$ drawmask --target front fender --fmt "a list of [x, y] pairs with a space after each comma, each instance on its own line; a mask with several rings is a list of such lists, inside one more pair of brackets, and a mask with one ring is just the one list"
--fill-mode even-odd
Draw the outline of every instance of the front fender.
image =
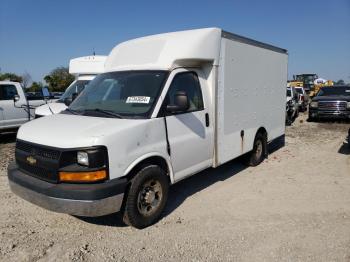
[[130, 171], [140, 163], [145, 160], [152, 157], [160, 157], [165, 160], [168, 167], [170, 180], [172, 184], [174, 183], [174, 179], [173, 170], [169, 156], [158, 152], [152, 152], [148, 153], [139, 157], [132, 162], [125, 170], [123, 175], [125, 176], [130, 173]]

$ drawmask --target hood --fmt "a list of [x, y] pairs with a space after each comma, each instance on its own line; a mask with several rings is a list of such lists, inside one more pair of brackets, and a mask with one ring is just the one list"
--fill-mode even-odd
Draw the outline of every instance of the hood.
[[340, 101], [338, 100], [342, 101], [345, 101], [350, 102], [350, 96], [344, 96], [340, 95], [338, 96], [317, 96], [312, 99], [312, 101]]
[[35, 114], [38, 115], [42, 116], [46, 116], [54, 114], [57, 114], [66, 109], [67, 107], [64, 103], [60, 103], [57, 102], [53, 103], [49, 103], [41, 106], [35, 109]]
[[36, 119], [21, 126], [17, 134], [17, 138], [26, 141], [43, 145], [61, 148], [66, 148], [85, 147], [98, 145], [103, 138], [112, 134], [114, 135], [123, 130], [135, 128], [149, 119], [128, 119], [106, 118], [76, 115], [58, 114]]

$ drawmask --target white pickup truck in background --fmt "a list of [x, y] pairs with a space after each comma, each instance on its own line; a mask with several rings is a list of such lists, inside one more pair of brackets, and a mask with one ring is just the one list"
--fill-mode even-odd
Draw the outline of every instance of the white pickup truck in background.
[[[66, 110], [53, 116], [40, 118], [22, 126], [17, 134], [16, 153], [16, 163], [11, 164], [8, 169], [9, 184], [13, 192], [30, 202], [51, 210], [81, 216], [101, 216], [119, 211], [123, 212], [124, 223], [143, 229], [158, 220], [166, 204], [169, 186], [206, 168], [217, 167], [244, 154], [250, 166], [259, 165], [266, 157], [270, 143], [280, 141], [283, 145], [285, 130], [285, 115], [288, 53], [283, 49], [224, 31], [218, 28], [207, 28], [148, 36], [121, 43], [112, 50], [105, 63], [105, 72], [96, 77]], [[217, 203], [226, 209], [226, 203]]]
[[70, 60], [69, 69], [69, 73], [75, 75], [75, 80], [71, 84], [65, 91], [63, 95], [56, 101], [52, 103], [48, 103], [35, 109], [35, 118], [49, 115], [56, 114], [66, 109], [71, 102], [85, 89], [85, 86], [99, 74], [104, 72], [104, 66], [107, 56], [99, 56], [95, 55], [93, 56], [87, 56], [75, 58]]
[[[27, 98], [20, 83], [16, 82], [8, 81], [0, 81], [0, 133], [18, 128], [21, 125], [33, 118], [33, 109], [27, 109], [32, 108], [46, 103], [45, 99], [39, 100], [27, 100]], [[15, 96], [17, 101], [15, 103], [14, 101]]]

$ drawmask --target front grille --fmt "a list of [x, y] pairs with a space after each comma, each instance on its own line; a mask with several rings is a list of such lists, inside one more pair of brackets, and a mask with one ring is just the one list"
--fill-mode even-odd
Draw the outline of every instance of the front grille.
[[60, 152], [59, 151], [46, 148], [21, 141], [17, 141], [16, 145], [16, 149], [29, 153], [32, 155], [40, 156], [44, 158], [50, 158], [48, 159], [58, 160], [60, 156]]
[[56, 183], [57, 181], [57, 171], [53, 170], [49, 170], [38, 166], [33, 166], [19, 160], [17, 160], [17, 164], [19, 168], [20, 169], [26, 173], [30, 175], [49, 182], [53, 182]]
[[[37, 145], [18, 140], [16, 144], [16, 149], [15, 153], [16, 157], [16, 162], [19, 168], [24, 172], [30, 175], [46, 181], [57, 183], [58, 179], [57, 171], [59, 167], [60, 151]], [[28, 160], [30, 158], [34, 158], [35, 162], [30, 163]]]
[[342, 111], [346, 110], [347, 102], [345, 101], [319, 101], [318, 103], [318, 107], [320, 110], [333, 111]]

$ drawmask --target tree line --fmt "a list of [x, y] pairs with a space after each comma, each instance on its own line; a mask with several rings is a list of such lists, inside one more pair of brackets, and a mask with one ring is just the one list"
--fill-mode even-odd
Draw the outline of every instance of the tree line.
[[[45, 82], [47, 83], [48, 89], [52, 92], [64, 92], [67, 87], [73, 82], [75, 78], [69, 71], [67, 67], [57, 67], [44, 77]], [[45, 85], [41, 82], [32, 81], [31, 76], [26, 72], [22, 75], [18, 75], [14, 73], [0, 73], [0, 81], [7, 80], [18, 82], [22, 83], [23, 86], [27, 92], [37, 92]], [[345, 85], [345, 80], [341, 79], [333, 83], [336, 85]], [[350, 86], [350, 83], [346, 84]]]
[[[67, 67], [57, 67], [47, 75], [43, 77], [48, 87], [49, 91], [54, 92], [64, 92], [67, 87], [73, 82], [75, 78], [74, 75], [70, 74]], [[0, 73], [0, 81], [8, 80], [21, 83], [24, 88], [26, 92], [39, 92], [44, 85], [42, 82], [33, 81], [30, 75], [26, 72], [22, 75], [18, 75], [14, 73]]]

